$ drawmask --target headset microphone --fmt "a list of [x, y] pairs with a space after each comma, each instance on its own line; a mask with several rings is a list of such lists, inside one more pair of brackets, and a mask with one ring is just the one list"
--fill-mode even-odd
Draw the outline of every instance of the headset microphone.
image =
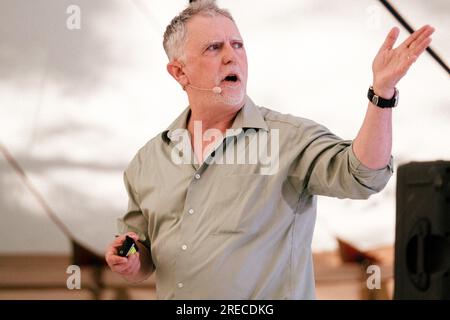
[[220, 87], [215, 87], [212, 89], [213, 93], [220, 94], [222, 92], [222, 88]]
[[217, 86], [216, 86], [211, 89], [202, 88], [196, 87], [192, 85], [188, 84], [187, 86], [191, 87], [198, 90], [211, 91], [216, 94], [220, 94], [222, 92], [222, 88]]

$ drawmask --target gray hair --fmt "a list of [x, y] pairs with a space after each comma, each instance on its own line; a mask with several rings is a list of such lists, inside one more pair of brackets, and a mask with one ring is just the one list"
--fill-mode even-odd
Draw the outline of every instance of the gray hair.
[[172, 20], [165, 30], [163, 42], [164, 49], [170, 61], [177, 59], [184, 59], [184, 47], [186, 40], [186, 24], [194, 15], [214, 16], [221, 15], [228, 18], [234, 22], [234, 19], [228, 10], [219, 8], [215, 2], [215, 0], [199, 0], [195, 1], [190, 1], [189, 6], [175, 17]]

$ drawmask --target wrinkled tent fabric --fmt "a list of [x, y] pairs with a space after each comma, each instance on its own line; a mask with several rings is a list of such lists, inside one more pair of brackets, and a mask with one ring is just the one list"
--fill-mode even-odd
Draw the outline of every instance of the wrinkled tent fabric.
[[[168, 2], [139, 0], [128, 2], [103, 0], [95, 1], [5, 0], [0, 3], [0, 140], [23, 167], [35, 187], [40, 191], [59, 218], [72, 232], [77, 240], [101, 253], [116, 233], [115, 219], [123, 214], [127, 201], [121, 172], [140, 147], [167, 126], [188, 104], [183, 92], [165, 70], [166, 59], [161, 42], [165, 26], [187, 1]], [[398, 24], [378, 1], [348, 1], [341, 3], [326, 1], [297, 1], [293, 0], [246, 2], [234, 0], [218, 2], [232, 11], [245, 41], [249, 60], [248, 91], [257, 104], [318, 121], [343, 138], [352, 139], [361, 125], [367, 104], [365, 94], [371, 81], [371, 62], [391, 26]], [[449, 119], [448, 75], [427, 55], [423, 56], [400, 83], [400, 106], [395, 110], [393, 152], [397, 165], [410, 161], [450, 159], [450, 152], [445, 137], [450, 136]], [[70, 242], [51, 221], [8, 164], [4, 157], [0, 157], [0, 253], [69, 253]], [[395, 216], [395, 179], [391, 179], [385, 190], [367, 201], [357, 201], [320, 198], [313, 250], [336, 248], [335, 234], [358, 244], [362, 249], [393, 243]], [[445, 60], [450, 58], [449, 20], [450, 4], [447, 0], [420, 1], [402, 0], [392, 2], [414, 28], [429, 22], [437, 28], [432, 45]], [[66, 26], [68, 5], [78, 5], [81, 10], [81, 30], [69, 30]], [[408, 35], [401, 28], [400, 42]]]

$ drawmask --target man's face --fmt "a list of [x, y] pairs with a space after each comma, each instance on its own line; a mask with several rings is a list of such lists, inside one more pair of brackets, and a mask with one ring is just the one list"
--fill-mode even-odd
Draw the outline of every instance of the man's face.
[[248, 67], [246, 53], [243, 44], [242, 38], [234, 22], [226, 17], [220, 15], [212, 17], [208, 16], [196, 15], [187, 24], [187, 35], [185, 46], [185, 66], [184, 70], [190, 84], [197, 87], [211, 89], [216, 86], [221, 87], [222, 91], [220, 94], [215, 94], [210, 91], [205, 91], [189, 88], [191, 95], [204, 96], [212, 95], [216, 101], [227, 105], [242, 106], [245, 97], [246, 89]]

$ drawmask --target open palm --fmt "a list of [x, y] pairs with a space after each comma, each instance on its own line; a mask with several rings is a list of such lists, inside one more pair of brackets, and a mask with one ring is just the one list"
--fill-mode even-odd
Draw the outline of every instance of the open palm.
[[394, 92], [394, 88], [398, 82], [407, 72], [410, 67], [431, 43], [430, 35], [434, 32], [434, 28], [426, 24], [407, 38], [404, 42], [394, 49], [393, 47], [399, 35], [399, 29], [395, 27], [391, 29], [387, 37], [373, 61], [372, 67], [374, 80], [374, 89], [376, 93], [386, 98], [390, 98]]

